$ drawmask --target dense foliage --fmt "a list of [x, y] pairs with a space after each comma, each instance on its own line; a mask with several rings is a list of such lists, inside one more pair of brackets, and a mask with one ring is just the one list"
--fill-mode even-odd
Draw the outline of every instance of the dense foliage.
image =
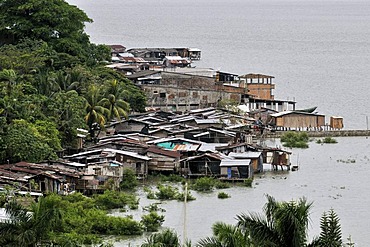
[[144, 190], [147, 194], [147, 198], [149, 199], [170, 200], [174, 200], [185, 201], [185, 194], [186, 196], [186, 201], [191, 201], [196, 199], [190, 192], [188, 189], [186, 194], [184, 188], [182, 192], [180, 192], [178, 187], [173, 186], [169, 185], [165, 185], [160, 183], [157, 186], [157, 190], [155, 191], [150, 190], [150, 188], [144, 188]]
[[101, 242], [101, 235], [137, 235], [143, 233], [144, 227], [151, 231], [155, 227], [159, 227], [164, 218], [158, 217], [148, 218], [144, 225], [140, 222], [134, 220], [130, 217], [117, 217], [108, 215], [106, 209], [131, 207], [130, 205], [137, 205], [138, 201], [135, 196], [122, 192], [106, 191], [104, 194], [95, 196], [91, 198], [78, 193], [71, 194], [66, 196], [50, 195], [40, 199], [39, 203], [35, 203], [29, 208], [24, 207], [17, 201], [14, 200], [6, 203], [6, 209], [12, 218], [8, 222], [0, 223], [1, 246], [33, 246], [45, 240], [60, 244], [63, 246], [80, 246], [83, 244], [91, 244]]
[[291, 131], [286, 133], [281, 137], [281, 141], [283, 144], [283, 146], [293, 148], [306, 148], [310, 147], [308, 145], [309, 138], [307, 133], [303, 132], [293, 132]]
[[142, 91], [135, 86], [121, 74], [103, 66], [110, 57], [110, 50], [107, 46], [92, 44], [84, 30], [85, 22], [92, 22], [83, 11], [69, 4], [63, 0], [44, 1], [40, 0], [20, 1], [0, 0], [0, 163], [24, 161], [35, 162], [56, 157], [56, 151], [77, 147], [77, 128], [88, 128], [90, 135], [86, 138], [94, 140], [98, 130], [104, 129], [104, 124], [113, 119], [125, 118], [130, 111], [143, 111], [146, 99]]
[[321, 232], [319, 236], [309, 243], [307, 229], [308, 231], [309, 215], [313, 204], [302, 198], [297, 201], [287, 201], [278, 202], [272, 196], [267, 196], [268, 201], [265, 205], [263, 215], [254, 213], [244, 214], [238, 215], [236, 218], [238, 222], [234, 225], [227, 224], [220, 222], [215, 223], [213, 227], [213, 236], [202, 239], [197, 243], [196, 247], [201, 247], [222, 246], [226, 247], [243, 246], [279, 246], [300, 247], [304, 246], [319, 247], [325, 246], [342, 247], [341, 232], [341, 228], [338, 217], [332, 209], [328, 213], [324, 213], [321, 219]]
[[221, 189], [231, 187], [227, 183], [219, 181], [219, 180], [212, 177], [203, 177], [196, 179], [191, 185], [191, 189], [202, 192], [209, 192], [213, 190], [214, 188]]

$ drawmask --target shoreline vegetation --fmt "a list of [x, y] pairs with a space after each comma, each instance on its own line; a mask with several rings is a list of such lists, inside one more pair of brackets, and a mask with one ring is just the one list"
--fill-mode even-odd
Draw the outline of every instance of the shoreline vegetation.
[[[62, 0], [54, 1], [44, 1], [38, 0], [21, 2], [8, 0], [0, 0], [0, 163], [9, 165], [24, 161], [37, 163], [42, 161], [57, 159], [58, 154], [65, 150], [74, 151], [81, 141], [78, 137], [78, 129], [88, 129], [88, 140], [94, 144], [97, 140], [97, 134], [103, 130], [107, 121], [126, 118], [130, 112], [144, 112], [147, 99], [144, 93], [120, 73], [105, 67], [106, 63], [112, 58], [108, 46], [92, 44], [84, 31], [85, 23], [93, 22], [83, 11]], [[113, 247], [113, 241], [104, 242], [102, 236], [129, 236], [158, 231], [165, 220], [160, 204], [154, 203], [142, 209], [134, 189], [139, 185], [134, 173], [126, 172], [122, 184], [107, 183], [108, 188], [101, 194], [95, 194], [89, 197], [79, 193], [64, 195], [50, 194], [38, 198], [36, 203], [31, 195], [15, 196], [14, 188], [6, 187], [0, 194], [0, 203], [5, 209], [5, 219], [0, 222], [0, 246], [88, 246]], [[272, 197], [267, 196], [268, 202], [264, 209], [264, 221], [257, 221], [262, 218], [242, 214], [238, 216], [238, 225], [231, 225], [216, 223], [213, 228], [213, 236], [200, 241], [194, 246], [211, 246], [207, 243], [215, 243], [219, 246], [265, 246], [265, 241], [273, 236], [277, 238], [270, 241], [279, 246], [303, 246], [306, 242], [307, 223], [309, 210], [312, 204], [303, 199], [290, 202], [276, 202]], [[186, 201], [197, 200], [191, 194], [191, 190], [207, 193], [231, 186], [213, 178], [203, 177], [188, 183], [189, 191], [186, 186], [187, 180], [179, 176], [157, 176], [162, 181], [153, 188], [145, 188], [148, 198], [159, 200], [173, 200]], [[322, 246], [329, 243], [333, 246], [342, 246], [339, 217], [332, 210], [322, 215], [322, 232], [313, 246]], [[166, 230], [152, 235], [141, 246], [182, 246], [175, 231]], [[123, 212], [131, 210], [142, 210], [141, 220], [135, 220], [132, 216], [120, 217], [109, 215], [109, 210], [117, 209]], [[252, 187], [253, 180], [248, 178], [245, 182], [234, 186]], [[274, 234], [267, 236], [255, 229], [269, 230]], [[257, 228], [258, 224], [265, 227], [262, 223], [268, 223], [275, 228]], [[225, 199], [229, 194], [220, 192], [218, 196]], [[291, 219], [296, 217], [300, 218], [299, 222]], [[183, 246], [192, 246], [189, 241]]]
[[[157, 199], [147, 207], [140, 208], [139, 201], [133, 193], [129, 192], [105, 191], [105, 194], [98, 194], [88, 197], [78, 193], [63, 196], [52, 194], [39, 198], [38, 202], [29, 203], [28, 206], [24, 206], [26, 201], [30, 202], [31, 198], [13, 198], [5, 204], [6, 211], [10, 216], [10, 220], [0, 223], [1, 245], [14, 244], [18, 246], [49, 246], [53, 244], [57, 246], [102, 246], [107, 247], [114, 246], [114, 241], [119, 240], [121, 236], [134, 236], [141, 235], [145, 232], [153, 232], [141, 245], [142, 247], [149, 246], [216, 246], [211, 244], [219, 243], [217, 246], [264, 246], [269, 241], [281, 246], [290, 243], [297, 243], [290, 246], [305, 246], [308, 242], [307, 235], [309, 216], [313, 203], [301, 198], [296, 201], [276, 201], [272, 196], [266, 195], [267, 202], [263, 208], [263, 214], [250, 213], [246, 214], [242, 212], [236, 216], [237, 224], [233, 225], [217, 222], [212, 226], [213, 236], [203, 238], [194, 243], [188, 240], [182, 244], [176, 232], [172, 230], [160, 227], [166, 218], [163, 214], [165, 210], [160, 207], [161, 201], [175, 198]], [[339, 246], [355, 246], [349, 236], [347, 244], [342, 242], [340, 219], [332, 208], [327, 212], [323, 212], [320, 222], [320, 235], [313, 239], [309, 246]], [[119, 217], [106, 214], [113, 209], [117, 209], [122, 212], [142, 210], [141, 221], [136, 220], [131, 216]], [[221, 199], [225, 199], [231, 196], [221, 190], [216, 196]], [[167, 186], [181, 186], [181, 182], [171, 182]], [[111, 236], [107, 242], [106, 236]], [[235, 245], [229, 245], [231, 240]]]
[[[265, 216], [252, 213], [237, 215], [238, 222], [235, 226], [216, 221], [212, 228], [214, 236], [201, 239], [196, 243], [187, 240], [183, 245], [175, 231], [161, 227], [165, 219], [165, 211], [161, 206], [162, 202], [168, 200], [184, 200], [178, 198], [179, 191], [188, 181], [190, 190], [195, 190], [201, 193], [209, 193], [217, 189], [215, 196], [221, 199], [226, 199], [231, 196], [223, 191], [218, 191], [231, 186], [246, 186], [242, 183], [217, 186], [218, 180], [206, 177], [195, 180], [186, 180], [180, 176], [171, 175], [167, 176], [161, 175], [151, 177], [146, 183], [138, 186], [144, 190], [151, 202], [147, 207], [141, 207], [135, 192], [137, 185], [126, 191], [115, 191], [107, 190], [102, 194], [95, 194], [89, 197], [85, 196], [80, 193], [74, 193], [67, 195], [60, 195], [52, 194], [39, 198], [38, 202], [34, 202], [32, 197], [9, 197], [12, 193], [8, 190], [8, 198], [0, 197], [1, 201], [10, 217], [8, 221], [0, 223], [0, 233], [2, 237], [0, 245], [13, 243], [23, 246], [30, 246], [34, 244], [40, 244], [47, 247], [51, 243], [58, 246], [82, 246], [87, 245], [107, 247], [114, 246], [114, 242], [119, 240], [122, 236], [136, 236], [141, 235], [145, 232], [152, 233], [141, 245], [142, 247], [149, 246], [190, 246], [215, 246], [208, 244], [217, 243], [221, 246], [229, 246], [227, 241], [231, 239], [238, 244], [233, 246], [263, 246], [271, 231], [285, 235], [272, 240], [279, 244], [288, 243], [294, 238], [294, 228], [298, 228], [300, 244], [291, 246], [303, 246], [307, 241], [308, 216], [313, 203], [301, 198], [296, 201], [278, 202], [271, 196], [266, 196], [268, 201], [263, 209]], [[333, 246], [354, 246], [350, 236], [348, 243], [342, 243], [341, 228], [338, 215], [331, 209], [322, 215], [320, 225], [321, 233], [309, 246], [322, 246], [329, 243]], [[123, 217], [109, 215], [110, 210], [117, 210], [128, 215]], [[130, 213], [135, 212], [141, 212], [141, 220], [135, 220]], [[289, 222], [295, 217], [303, 222]], [[26, 232], [33, 235], [33, 238], [21, 233]], [[191, 195], [189, 190], [187, 201], [191, 201]], [[272, 224], [278, 229], [269, 229]], [[154, 198], [149, 198], [149, 194], [153, 194]], [[266, 216], [267, 223], [262, 219]], [[303, 214], [298, 216], [288, 214]], [[111, 236], [108, 241], [105, 236]], [[158, 189], [154, 193], [152, 188]], [[245, 239], [246, 234], [251, 237]], [[149, 184], [156, 187], [148, 187]], [[267, 224], [262, 229], [263, 224]]]

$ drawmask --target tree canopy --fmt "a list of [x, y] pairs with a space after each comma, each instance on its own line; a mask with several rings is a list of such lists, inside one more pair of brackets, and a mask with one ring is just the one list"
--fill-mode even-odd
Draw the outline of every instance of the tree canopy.
[[99, 125], [102, 130], [106, 122], [114, 118], [118, 120], [125, 117], [132, 111], [143, 111], [146, 103], [145, 94], [120, 73], [105, 67], [105, 63], [110, 57], [110, 49], [104, 45], [97, 45], [90, 42], [89, 37], [84, 31], [85, 23], [93, 22], [83, 11], [69, 4], [63, 0], [0, 0], [0, 118], [1, 122], [0, 131], [0, 163], [12, 162], [23, 161], [35, 162], [56, 157], [55, 152], [64, 149], [75, 148], [77, 143], [77, 128], [89, 129], [93, 138], [95, 126]]
[[43, 0], [0, 0], [0, 44], [18, 44], [24, 39], [38, 40], [46, 42], [58, 53], [63, 53], [78, 57], [85, 62], [95, 58], [107, 58], [107, 53], [109, 51], [102, 46], [97, 46], [89, 42], [89, 37], [84, 31], [85, 23], [93, 22], [84, 12], [75, 6], [69, 4], [63, 0], [51, 0], [47, 1]]

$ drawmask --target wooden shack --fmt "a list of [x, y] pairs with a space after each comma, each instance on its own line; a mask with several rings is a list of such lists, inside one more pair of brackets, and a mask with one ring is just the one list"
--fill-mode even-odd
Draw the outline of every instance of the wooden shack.
[[263, 153], [259, 151], [246, 151], [248, 152], [238, 153], [231, 152], [228, 156], [233, 158], [237, 160], [241, 160], [243, 159], [247, 160], [247, 159], [251, 160], [250, 164], [252, 168], [253, 172], [263, 172]]
[[250, 159], [223, 159], [221, 162], [220, 166], [221, 170], [221, 176], [223, 179], [232, 180], [238, 180], [242, 179], [242, 180], [250, 178], [253, 176], [253, 170]]
[[330, 128], [335, 129], [342, 129], [344, 127], [343, 122], [343, 117], [337, 116], [331, 116], [330, 119]]
[[152, 159], [148, 162], [148, 167], [149, 171], [164, 172], [169, 172], [173, 173], [175, 170], [179, 168], [179, 162], [181, 154], [178, 152], [166, 150], [156, 147], [153, 146], [148, 149], [146, 155], [147, 156]]
[[221, 155], [213, 153], [205, 153], [205, 154], [189, 157], [182, 160], [181, 161], [181, 167], [184, 174], [190, 177], [215, 176], [217, 176], [216, 177], [220, 175], [220, 165], [221, 161], [223, 158]]
[[308, 128], [306, 129], [317, 128], [315, 129], [320, 128], [325, 126], [325, 115], [295, 111], [282, 111], [284, 112], [274, 113], [276, 114], [271, 114], [272, 119], [272, 123], [277, 127], [287, 128], [292, 129], [301, 129]]

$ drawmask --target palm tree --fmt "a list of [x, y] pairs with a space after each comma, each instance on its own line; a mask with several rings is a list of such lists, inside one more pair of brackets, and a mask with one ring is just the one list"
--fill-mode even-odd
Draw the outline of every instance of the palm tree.
[[102, 105], [109, 109], [109, 118], [111, 121], [114, 117], [115, 118], [120, 121], [122, 117], [127, 118], [127, 112], [129, 109], [129, 104], [123, 100], [119, 99], [117, 99], [115, 95], [109, 94], [107, 97], [102, 100]]
[[90, 135], [91, 139], [95, 139], [95, 133], [96, 127], [104, 128], [104, 124], [106, 123], [106, 117], [110, 115], [109, 109], [108, 109], [101, 104], [106, 100], [102, 97], [102, 95], [100, 89], [100, 88], [95, 85], [91, 85], [88, 92], [85, 96], [86, 104], [85, 106], [86, 114], [84, 118], [88, 126], [90, 131]]
[[106, 97], [102, 102], [102, 103], [105, 107], [109, 109], [110, 115], [109, 113], [109, 118], [111, 121], [114, 117], [115, 118], [120, 121], [122, 117], [128, 118], [127, 117], [127, 111], [128, 113], [130, 107], [128, 103], [122, 99], [122, 95], [124, 91], [123, 89], [117, 80], [112, 80], [107, 82], [106, 87]]
[[54, 201], [41, 198], [39, 202], [32, 205], [32, 212], [28, 212], [26, 208], [14, 200], [8, 202], [5, 208], [6, 212], [9, 217], [7, 221], [0, 223], [0, 235], [2, 236], [0, 240], [0, 246], [23, 246], [28, 247], [35, 246], [42, 241], [48, 240], [48, 233], [54, 230], [61, 222], [61, 214], [57, 205]]
[[196, 246], [199, 247], [238, 247], [249, 246], [249, 240], [247, 236], [243, 233], [241, 229], [237, 226], [232, 225], [223, 223], [222, 222], [218, 222], [213, 225], [212, 229], [214, 237], [208, 237], [199, 241]]
[[309, 212], [312, 206], [312, 203], [308, 203], [306, 199], [302, 198], [297, 201], [283, 202], [278, 202], [271, 196], [267, 195], [268, 202], [265, 204], [264, 211], [265, 215], [251, 214], [250, 215], [242, 214], [237, 216], [238, 226], [243, 230], [245, 235], [249, 237], [254, 247], [255, 246], [268, 246], [291, 247], [300, 247], [305, 246], [307, 239], [307, 231], [309, 219]]
[[145, 243], [142, 244], [141, 247], [179, 247], [181, 246], [179, 238], [177, 234], [177, 233], [170, 229], [166, 229], [162, 232], [153, 234], [148, 237]]

